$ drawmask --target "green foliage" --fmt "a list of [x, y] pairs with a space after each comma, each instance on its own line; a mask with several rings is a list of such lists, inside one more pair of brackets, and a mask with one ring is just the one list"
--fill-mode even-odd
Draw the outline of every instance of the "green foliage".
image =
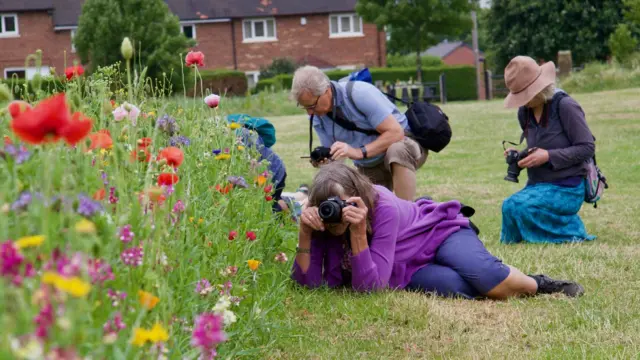
[[288, 58], [275, 58], [271, 64], [260, 69], [260, 79], [269, 79], [281, 74], [293, 74], [297, 67], [296, 63], [292, 59]]
[[[242, 96], [247, 92], [248, 86], [246, 76], [243, 72], [234, 70], [221, 69], [219, 70], [205, 70], [199, 71], [203, 84], [204, 94], [211, 93], [230, 96]], [[194, 81], [193, 74], [192, 70], [184, 81], [190, 83]], [[193, 87], [187, 87], [187, 96], [193, 96]], [[198, 88], [200, 85], [198, 80], [198, 82]]]
[[618, 61], [622, 64], [627, 64], [631, 56], [637, 48], [638, 42], [633, 36], [627, 24], [621, 23], [617, 27], [614, 33], [609, 37], [609, 46], [614, 57]]
[[[475, 86], [475, 68], [468, 66], [443, 66], [439, 67], [423, 68], [423, 82], [438, 82], [441, 74], [445, 73], [448, 100], [452, 101], [461, 100], [473, 100], [477, 99], [477, 94]], [[406, 67], [404, 68], [369, 68], [374, 82], [379, 80], [385, 83], [395, 83], [399, 81], [413, 81], [416, 77], [416, 68]], [[272, 87], [279, 88], [290, 89], [293, 77], [292, 75], [280, 75], [272, 79], [264, 80], [260, 80], [255, 88], [259, 91]], [[326, 72], [331, 80], [338, 80], [350, 74], [352, 70], [337, 70]]]
[[[0, 82], [7, 85], [16, 99], [28, 99], [33, 97], [37, 90], [34, 83], [32, 81], [28, 81], [24, 79], [12, 78], [8, 79], [1, 79]], [[41, 80], [41, 84], [40, 89], [48, 93], [63, 91], [66, 79], [62, 78], [44, 77]]]
[[[448, 1], [432, 0], [358, 0], [356, 7], [357, 13], [362, 16], [364, 20], [374, 23], [380, 27], [387, 27], [391, 34], [392, 50], [396, 51], [413, 52], [419, 53], [438, 42], [438, 37], [447, 36], [455, 36], [469, 30], [471, 26], [470, 10], [476, 2], [467, 0], [452, 0]], [[418, 61], [417, 66], [419, 72], [421, 65]]]
[[[417, 62], [415, 53], [411, 54], [404, 55], [400, 54], [387, 54], [387, 67], [391, 68], [404, 67], [410, 67], [415, 66]], [[421, 56], [421, 61], [422, 65], [427, 67], [440, 66], [444, 64], [440, 58], [435, 56], [427, 56]]]
[[87, 0], [83, 6], [81, 15], [79, 19], [77, 33], [74, 40], [78, 54], [83, 64], [89, 64], [91, 71], [98, 67], [113, 64], [123, 60], [120, 49], [123, 39], [128, 36], [133, 43], [134, 53], [134, 62], [139, 68], [148, 67], [148, 76], [155, 78], [160, 78], [162, 73], [174, 74], [173, 80], [177, 83], [181, 80], [181, 76], [177, 75], [182, 68], [182, 63], [189, 46], [194, 43], [185, 37], [181, 32], [178, 18], [171, 13], [166, 3], [162, 0]]
[[622, 19], [622, 0], [603, 0], [591, 1], [587, 4], [581, 1], [565, 0], [556, 1], [536, 0], [525, 1], [493, 0], [488, 19], [488, 32], [491, 49], [495, 56], [495, 71], [501, 73], [510, 60], [517, 55], [528, 55], [535, 59], [555, 60], [559, 50], [571, 50], [574, 64], [580, 65], [597, 59], [604, 60], [608, 54], [606, 43], [618, 24]]
[[629, 57], [627, 65], [623, 66], [614, 61], [612, 64], [600, 63], [593, 63], [587, 64], [583, 70], [579, 72], [575, 72], [565, 79], [561, 81], [560, 85], [562, 89], [571, 93], [584, 93], [640, 87], [640, 53], [636, 53]]

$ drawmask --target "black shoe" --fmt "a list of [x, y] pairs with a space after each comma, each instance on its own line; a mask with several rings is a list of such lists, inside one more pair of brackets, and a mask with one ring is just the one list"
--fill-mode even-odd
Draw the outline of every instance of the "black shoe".
[[541, 275], [529, 275], [538, 283], [538, 287], [537, 294], [543, 294], [562, 293], [570, 297], [577, 297], [583, 295], [584, 289], [582, 286], [575, 282], [568, 281], [562, 280], [555, 280], [545, 275], [539, 274]]

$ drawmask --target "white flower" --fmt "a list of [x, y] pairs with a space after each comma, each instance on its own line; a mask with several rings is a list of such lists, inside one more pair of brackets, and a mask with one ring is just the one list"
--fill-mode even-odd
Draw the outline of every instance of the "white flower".
[[231, 303], [228, 297], [226, 296], [221, 296], [217, 303], [216, 304], [213, 309], [213, 311], [217, 313], [221, 313], [228, 309], [230, 307]]
[[112, 112], [114, 116], [115, 121], [122, 121], [125, 117], [129, 119], [134, 126], [136, 125], [137, 119], [140, 113], [140, 109], [135, 106], [126, 102], [117, 108]]
[[235, 313], [229, 310], [225, 310], [222, 315], [223, 315], [223, 321], [225, 326], [227, 326], [236, 322], [237, 320]]

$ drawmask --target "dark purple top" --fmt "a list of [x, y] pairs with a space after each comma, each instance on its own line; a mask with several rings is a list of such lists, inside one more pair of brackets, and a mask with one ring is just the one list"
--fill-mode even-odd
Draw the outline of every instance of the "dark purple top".
[[577, 102], [560, 90], [563, 96], [556, 93], [553, 100], [544, 109], [540, 123], [537, 123], [532, 111], [522, 108], [518, 111], [518, 116], [521, 126], [528, 126], [526, 132], [527, 148], [536, 147], [547, 150], [549, 154], [549, 161], [540, 167], [527, 169], [528, 176], [530, 185], [540, 182], [562, 183], [573, 183], [578, 180], [575, 185], [588, 174], [585, 161], [593, 157], [595, 150], [595, 144], [593, 136], [587, 124], [583, 110]]
[[[372, 234], [369, 248], [350, 258], [351, 268], [351, 287], [357, 291], [367, 291], [388, 288], [405, 288], [416, 271], [433, 261], [436, 251], [443, 241], [461, 228], [469, 228], [469, 220], [460, 214], [461, 204], [457, 201], [438, 203], [428, 200], [412, 202], [398, 198], [389, 190], [381, 186], [374, 185], [378, 195], [371, 224]], [[325, 283], [330, 287], [336, 287], [344, 284], [342, 272], [342, 261], [344, 253], [342, 236], [333, 236], [328, 233], [313, 232], [311, 244], [310, 265], [305, 274], [295, 261], [292, 272], [292, 278], [302, 285], [309, 287], [318, 287]]]

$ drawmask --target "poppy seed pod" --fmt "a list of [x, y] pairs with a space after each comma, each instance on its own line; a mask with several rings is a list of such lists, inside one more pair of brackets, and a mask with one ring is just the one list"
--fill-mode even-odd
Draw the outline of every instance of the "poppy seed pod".
[[125, 60], [129, 60], [132, 58], [133, 54], [133, 47], [131, 42], [129, 38], [125, 37], [122, 42], [121, 47], [121, 53]]
[[4, 84], [0, 84], [0, 103], [7, 102], [9, 102], [13, 100], [13, 95], [11, 91], [8, 86]]

